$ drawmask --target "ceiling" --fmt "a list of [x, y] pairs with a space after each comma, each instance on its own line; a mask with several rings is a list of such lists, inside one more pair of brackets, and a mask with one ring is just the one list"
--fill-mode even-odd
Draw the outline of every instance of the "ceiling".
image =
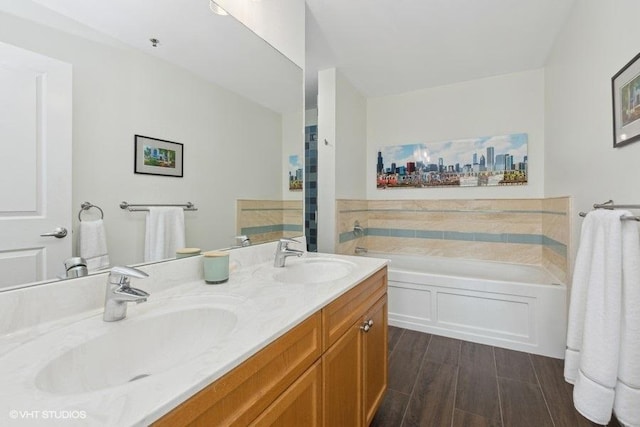
[[575, 0], [306, 0], [306, 108], [315, 108], [317, 101], [317, 71], [335, 66], [365, 97], [377, 97], [543, 67], [556, 37], [567, 18]]
[[[301, 111], [300, 88], [302, 81], [302, 71], [298, 67], [235, 19], [229, 16], [222, 16], [212, 13], [206, 0], [0, 0], [0, 11], [30, 19], [84, 37], [112, 44], [118, 42], [177, 65], [277, 112]], [[161, 40], [155, 49], [149, 41], [152, 37]]]
[[[319, 70], [335, 67], [366, 97], [377, 97], [543, 67], [555, 39], [566, 19], [575, 0], [306, 0], [306, 109], [317, 105], [317, 74]], [[1, 9], [26, 9], [28, 4], [43, 6], [146, 52], [177, 64], [280, 112], [289, 111], [298, 104], [295, 92], [271, 83], [284, 75], [296, 74], [296, 67], [288, 68], [282, 55], [258, 59], [255, 54], [239, 54], [244, 49], [259, 51], [253, 39], [234, 43], [224, 43], [233, 37], [220, 35], [220, 31], [230, 31], [233, 25], [240, 27], [233, 19], [210, 14], [206, 0], [108, 0], [0, 0]], [[154, 50], [149, 43], [150, 35], [161, 39], [160, 47]], [[221, 68], [219, 63], [233, 61], [238, 65], [232, 68]], [[68, 22], [62, 22], [60, 26], [69, 31]], [[279, 70], [269, 74], [264, 70]]]

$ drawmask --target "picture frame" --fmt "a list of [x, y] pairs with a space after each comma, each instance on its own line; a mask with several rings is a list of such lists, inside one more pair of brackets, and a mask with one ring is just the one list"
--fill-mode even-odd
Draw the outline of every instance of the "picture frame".
[[183, 178], [184, 144], [165, 140], [136, 134], [134, 137], [134, 174], [156, 175]]
[[301, 156], [297, 155], [289, 155], [288, 168], [288, 178], [287, 176], [289, 191], [302, 191], [303, 187], [304, 173], [304, 169], [302, 164], [302, 160]]
[[638, 54], [619, 71], [612, 78], [613, 124], [613, 147], [618, 148], [633, 142], [640, 140], [640, 54]]
[[378, 149], [375, 167], [376, 171], [376, 189], [388, 191], [444, 187], [448, 188], [479, 187], [502, 187], [527, 185], [529, 168], [528, 153], [528, 133], [514, 133], [505, 135], [495, 135], [479, 137], [383, 146]]

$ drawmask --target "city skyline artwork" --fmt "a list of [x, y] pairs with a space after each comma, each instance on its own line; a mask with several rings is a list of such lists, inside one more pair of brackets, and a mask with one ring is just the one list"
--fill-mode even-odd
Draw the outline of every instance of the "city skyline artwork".
[[297, 155], [290, 155], [288, 165], [288, 175], [289, 191], [301, 191], [303, 187], [303, 168], [302, 163], [301, 156]]
[[376, 166], [376, 184], [378, 189], [399, 188], [461, 187], [527, 185], [528, 165], [528, 136], [525, 132], [505, 135], [462, 139], [437, 142], [407, 144], [383, 147], [378, 150]]

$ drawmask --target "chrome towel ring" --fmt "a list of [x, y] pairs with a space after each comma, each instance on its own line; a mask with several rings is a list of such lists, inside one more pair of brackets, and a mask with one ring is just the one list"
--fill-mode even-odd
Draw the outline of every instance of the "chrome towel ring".
[[79, 221], [82, 221], [81, 215], [83, 211], [86, 211], [92, 208], [95, 208], [99, 210], [100, 214], [100, 219], [104, 219], [104, 213], [102, 209], [100, 207], [89, 202], [83, 202], [81, 205], [81, 209], [78, 214], [78, 217]]

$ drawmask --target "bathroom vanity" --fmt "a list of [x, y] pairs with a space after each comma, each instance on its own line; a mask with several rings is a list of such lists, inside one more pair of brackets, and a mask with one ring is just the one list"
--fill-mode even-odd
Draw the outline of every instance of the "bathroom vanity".
[[[126, 319], [114, 322], [102, 321], [107, 274], [101, 274], [49, 286], [45, 285], [0, 293], [0, 310], [10, 314], [8, 323], [0, 324], [0, 377], [4, 378], [0, 396], [0, 425], [41, 425], [42, 421], [32, 417], [48, 413], [47, 425], [145, 426], [210, 425], [369, 425], [382, 399], [387, 384], [387, 260], [324, 254], [306, 254], [299, 258], [288, 258], [284, 268], [273, 267], [274, 243], [231, 251], [231, 273], [228, 283], [206, 286], [202, 277], [202, 256], [141, 267], [150, 278], [132, 280], [132, 285], [150, 293], [147, 303], [129, 305]], [[59, 413], [78, 417], [51, 419]]]
[[154, 426], [205, 425], [212, 426], [253, 425], [330, 426], [343, 425], [356, 426], [369, 425], [381, 401], [387, 386], [387, 273], [384, 267], [312, 315], [242, 364], [179, 406], [154, 424]]

